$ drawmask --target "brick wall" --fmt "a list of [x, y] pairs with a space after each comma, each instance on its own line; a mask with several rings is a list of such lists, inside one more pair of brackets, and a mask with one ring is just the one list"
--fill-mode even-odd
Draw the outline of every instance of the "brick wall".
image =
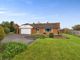
[[42, 33], [50, 34], [48, 33], [58, 34], [59, 33], [58, 29], [52, 29], [50, 32], [46, 32], [44, 28], [40, 28], [39, 31], [35, 31], [37, 30], [34, 28], [32, 30], [32, 34], [44, 34]]

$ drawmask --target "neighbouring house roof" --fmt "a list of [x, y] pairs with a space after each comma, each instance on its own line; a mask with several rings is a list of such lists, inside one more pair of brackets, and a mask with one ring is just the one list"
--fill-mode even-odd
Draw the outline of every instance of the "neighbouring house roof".
[[14, 24], [15, 29], [16, 28], [19, 28], [19, 25], [18, 24]]
[[32, 26], [28, 25], [23, 25], [18, 28], [25, 28], [23, 29], [27, 28], [31, 28], [29, 29], [34, 28]]
[[60, 23], [43, 23], [31, 24], [25, 23], [27, 24], [22, 24], [25, 25], [29, 25], [33, 27], [34, 28], [49, 28], [60, 29]]

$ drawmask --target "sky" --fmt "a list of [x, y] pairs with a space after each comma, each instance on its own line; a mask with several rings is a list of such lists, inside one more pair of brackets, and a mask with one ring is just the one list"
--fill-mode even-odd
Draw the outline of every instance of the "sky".
[[32, 22], [37, 23], [39, 22], [44, 23], [48, 22], [52, 23], [59, 22], [61, 23], [61, 28], [70, 28], [75, 25], [78, 24], [80, 24], [80, 0], [0, 0], [0, 23], [3, 21], [14, 21], [16, 23], [20, 25], [22, 24], [29, 23], [34, 23]]

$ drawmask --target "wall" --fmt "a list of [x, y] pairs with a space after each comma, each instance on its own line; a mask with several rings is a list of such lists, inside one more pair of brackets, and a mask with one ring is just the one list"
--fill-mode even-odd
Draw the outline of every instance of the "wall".
[[40, 28], [39, 31], [36, 31], [36, 29], [34, 27], [31, 32], [33, 34], [43, 34], [45, 32], [44, 29], [45, 28]]
[[40, 28], [38, 32], [37, 32], [35, 28], [32, 29], [32, 34], [44, 34], [42, 33], [50, 34], [48, 33], [58, 34], [59, 33], [58, 29], [52, 29], [51, 32], [46, 32], [44, 28]]

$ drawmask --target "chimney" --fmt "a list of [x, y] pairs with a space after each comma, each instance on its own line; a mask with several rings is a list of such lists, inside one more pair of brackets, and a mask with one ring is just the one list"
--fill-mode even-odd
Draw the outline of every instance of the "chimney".
[[48, 24], [49, 24], [48, 20], [47, 23]]
[[38, 21], [38, 24], [40, 24], [40, 21]]
[[34, 21], [33, 24], [35, 24]]

